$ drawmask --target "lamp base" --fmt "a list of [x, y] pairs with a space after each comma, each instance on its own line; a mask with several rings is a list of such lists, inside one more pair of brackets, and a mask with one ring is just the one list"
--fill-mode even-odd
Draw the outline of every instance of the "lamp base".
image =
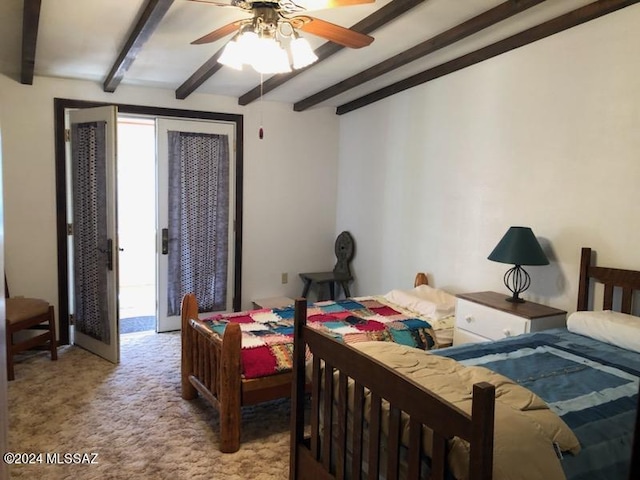
[[503, 279], [505, 285], [513, 295], [504, 300], [514, 303], [525, 303], [525, 300], [519, 297], [519, 294], [526, 290], [530, 284], [530, 276], [520, 265], [516, 265], [506, 272]]
[[513, 303], [523, 303], [527, 302], [523, 299], [515, 295], [514, 296], [505, 298], [506, 301]]

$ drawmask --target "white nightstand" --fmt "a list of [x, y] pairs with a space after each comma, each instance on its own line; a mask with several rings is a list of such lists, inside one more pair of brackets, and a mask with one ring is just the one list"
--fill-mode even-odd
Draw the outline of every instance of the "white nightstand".
[[494, 292], [480, 292], [457, 295], [455, 327], [453, 341], [453, 345], [482, 342], [558, 327], [564, 327], [566, 323], [566, 311], [557, 309], [529, 301], [522, 303], [512, 303], [505, 300], [508, 295]]

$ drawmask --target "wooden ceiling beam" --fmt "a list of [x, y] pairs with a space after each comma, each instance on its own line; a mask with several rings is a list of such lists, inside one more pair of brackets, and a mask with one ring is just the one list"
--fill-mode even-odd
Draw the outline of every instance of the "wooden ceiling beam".
[[[320, 63], [345, 47], [331, 42], [327, 42], [319, 47], [315, 50], [318, 60], [307, 67], [290, 72], [286, 74], [279, 74], [272, 77], [265, 81], [262, 86], [257, 86], [240, 97], [238, 101], [239, 105], [247, 105], [258, 98], [295, 77], [299, 74]], [[396, 19], [401, 15], [416, 6], [424, 2], [426, 0], [393, 0], [350, 28], [357, 32], [367, 34]]]
[[34, 76], [37, 39], [41, 6], [41, 0], [24, 0], [23, 9], [22, 49], [21, 60], [21, 84], [32, 85]]
[[224, 47], [220, 49], [211, 57], [179, 87], [176, 90], [175, 95], [176, 99], [185, 99], [221, 68], [224, 66], [217, 61], [221, 55]]
[[293, 109], [297, 111], [303, 111], [341, 93], [360, 85], [461, 40], [524, 11], [545, 1], [546, 0], [523, 0], [516, 2], [509, 0], [421, 43], [321, 91], [295, 103]]
[[105, 80], [103, 86], [105, 92], [114, 92], [142, 48], [143, 46], [157, 28], [170, 7], [175, 0], [148, 0], [147, 4], [141, 16]]
[[502, 40], [412, 76], [337, 107], [336, 114], [341, 115], [363, 107], [403, 91], [494, 57], [595, 19], [639, 2], [640, 0], [599, 0]]

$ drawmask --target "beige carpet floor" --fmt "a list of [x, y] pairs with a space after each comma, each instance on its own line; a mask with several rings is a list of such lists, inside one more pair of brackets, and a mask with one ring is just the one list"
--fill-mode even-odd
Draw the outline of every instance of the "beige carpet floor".
[[[114, 365], [75, 346], [60, 347], [58, 362], [51, 362], [46, 352], [31, 354], [16, 365], [16, 380], [9, 383], [9, 445], [12, 452], [42, 453], [42, 463], [10, 466], [11, 479], [83, 480], [96, 479], [202, 479], [257, 480], [286, 479], [288, 475], [289, 447], [289, 401], [283, 400], [243, 409], [242, 448], [235, 454], [221, 454], [217, 447], [218, 413], [203, 400], [184, 401], [180, 395], [180, 336], [176, 333], [135, 333], [121, 336], [121, 364]], [[64, 464], [64, 454], [96, 454], [96, 464]], [[47, 458], [46, 453], [61, 455]], [[78, 457], [84, 461], [92, 457]]]

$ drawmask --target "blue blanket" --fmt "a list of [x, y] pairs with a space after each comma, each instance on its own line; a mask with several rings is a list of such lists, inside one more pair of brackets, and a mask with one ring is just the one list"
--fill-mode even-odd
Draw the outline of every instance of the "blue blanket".
[[577, 455], [565, 454], [561, 461], [568, 480], [606, 480], [627, 479], [633, 438], [633, 431], [637, 406], [640, 371], [640, 354], [569, 332], [563, 328], [519, 336], [493, 342], [460, 346], [434, 351], [432, 353], [456, 359], [465, 365], [481, 365], [506, 376], [536, 393], [557, 413], [574, 432], [581, 443], [582, 451]]

